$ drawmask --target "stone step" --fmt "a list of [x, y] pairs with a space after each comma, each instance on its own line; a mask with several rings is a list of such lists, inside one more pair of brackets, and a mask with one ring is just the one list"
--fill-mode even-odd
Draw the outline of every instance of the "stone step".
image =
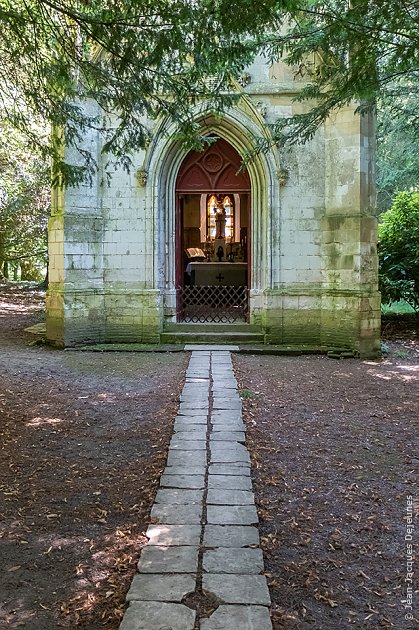
[[261, 333], [261, 327], [257, 325], [240, 322], [236, 323], [205, 323], [175, 322], [168, 322], [164, 324], [164, 332], [205, 332], [228, 333], [232, 332], [255, 333]]
[[249, 332], [204, 332], [202, 330], [195, 332], [164, 332], [160, 334], [160, 342], [163, 344], [206, 344], [229, 345], [256, 344], [264, 344], [264, 337], [263, 333]]

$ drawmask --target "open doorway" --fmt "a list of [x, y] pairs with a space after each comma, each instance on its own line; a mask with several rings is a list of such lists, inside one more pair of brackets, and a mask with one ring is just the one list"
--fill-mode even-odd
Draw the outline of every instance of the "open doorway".
[[177, 297], [177, 320], [185, 322], [220, 323], [246, 322], [248, 317], [248, 303], [250, 256], [250, 181], [246, 170], [241, 170], [241, 160], [236, 150], [223, 139], [219, 139], [202, 152], [190, 152], [184, 160], [177, 179], [176, 192], [176, 275]]

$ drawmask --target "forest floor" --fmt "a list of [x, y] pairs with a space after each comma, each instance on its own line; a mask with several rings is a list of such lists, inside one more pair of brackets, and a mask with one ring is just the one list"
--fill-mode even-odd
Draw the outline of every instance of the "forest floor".
[[[30, 630], [118, 628], [125, 606], [124, 601], [145, 537], [158, 480], [164, 464], [189, 353], [105, 353], [62, 351], [29, 343], [34, 339], [22, 329], [43, 320], [44, 293], [32, 289], [0, 286], [0, 626]], [[267, 574], [273, 602], [272, 615], [274, 630], [334, 630], [338, 628], [412, 628], [416, 625], [402, 602], [409, 597], [407, 578], [409, 509], [418, 510], [417, 500], [419, 389], [419, 342], [413, 318], [387, 318], [383, 323], [386, 358], [377, 361], [335, 360], [320, 356], [285, 357], [234, 355], [234, 363], [243, 397]]]
[[252, 460], [253, 481], [259, 515], [261, 540], [272, 601], [272, 619], [275, 630], [332, 630], [349, 628], [409, 630], [418, 627], [419, 610], [411, 611], [411, 588], [418, 590], [417, 571], [412, 586], [410, 569], [412, 533], [416, 542], [419, 528], [419, 496], [418, 492], [419, 454], [419, 340], [415, 318], [388, 317], [383, 319], [383, 346], [388, 354], [381, 360], [360, 361], [355, 359], [335, 360], [319, 356], [284, 357], [235, 355], [233, 360], [244, 403], [248, 445]]
[[117, 629], [125, 608], [124, 598], [134, 574], [149, 522], [149, 514], [164, 465], [188, 358], [188, 353], [104, 353], [61, 351], [45, 346], [27, 346], [34, 339], [22, 329], [43, 319], [44, 292], [0, 287], [0, 565], [0, 627], [30, 630], [54, 630], [62, 627], [95, 630], [101, 627]]

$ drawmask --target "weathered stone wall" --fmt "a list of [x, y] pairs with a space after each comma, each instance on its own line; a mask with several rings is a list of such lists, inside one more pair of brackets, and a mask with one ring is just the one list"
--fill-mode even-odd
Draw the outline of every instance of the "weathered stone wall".
[[103, 191], [103, 201], [104, 233], [103, 237], [104, 255], [105, 335], [107, 341], [141, 342], [146, 343], [158, 341], [161, 326], [160, 317], [160, 295], [155, 283], [154, 268], [155, 241], [153, 219], [150, 205], [146, 203], [146, 187], [137, 179], [137, 172], [140, 167], [142, 155], [136, 155], [137, 161], [130, 173], [118, 171]]
[[[346, 347], [356, 350], [363, 356], [375, 356], [379, 351], [380, 317], [380, 297], [377, 284], [377, 262], [375, 204], [375, 136], [374, 119], [369, 116], [361, 117], [355, 114], [355, 104], [330, 118], [309, 144], [295, 146], [282, 156], [282, 169], [289, 178], [281, 187], [278, 203], [279, 212], [277, 246], [279, 252], [270, 252], [274, 262], [270, 286], [265, 287], [266, 304], [258, 309], [268, 343]], [[267, 71], [261, 58], [248, 70], [252, 81], [246, 90], [269, 124], [279, 117], [301, 112], [302, 104], [293, 100], [302, 83], [293, 79], [292, 69], [277, 63]]]
[[[262, 326], [267, 343], [353, 348], [363, 356], [376, 355], [379, 345], [380, 303], [377, 285], [376, 227], [374, 215], [374, 120], [354, 115], [354, 107], [348, 107], [332, 117], [308, 144], [294, 146], [281, 155], [274, 149], [249, 168], [252, 185], [252, 254], [250, 322]], [[146, 152], [134, 155], [134, 166], [130, 173], [117, 169], [108, 183], [101, 170], [91, 185], [56, 192], [50, 224], [50, 288], [48, 294], [47, 337], [54, 344], [67, 345], [88, 341], [157, 342], [165, 320], [175, 320], [174, 189], [177, 168], [183, 158], [176, 146], [162, 134]], [[265, 132], [264, 125], [278, 118], [302, 111], [302, 104], [293, 101], [304, 83], [294, 78], [292, 69], [278, 63], [270, 67], [259, 57], [248, 70], [248, 83], [241, 103], [221, 121], [204, 117], [210, 131], [217, 131], [240, 151], [250, 147], [252, 137]], [[85, 138], [85, 146], [101, 160], [98, 138], [93, 135]], [[66, 156], [77, 164], [77, 155]]]
[[[93, 342], [158, 342], [161, 325], [160, 306], [161, 299], [154, 280], [154, 260], [153, 219], [146, 205], [146, 189], [136, 178], [137, 167], [130, 174], [118, 169], [109, 182], [101, 168], [91, 184], [54, 191], [53, 206], [49, 227], [50, 284], [47, 297], [47, 337], [50, 342], [59, 346]], [[82, 149], [91, 151], [101, 165], [99, 138], [93, 133], [85, 137]], [[67, 150], [66, 160], [74, 164], [80, 163], [80, 156]], [[137, 158], [140, 164], [144, 156], [138, 154]], [[95, 106], [88, 104], [92, 114]]]
[[354, 347], [363, 355], [375, 354], [379, 351], [380, 300], [377, 284], [377, 261], [374, 179], [374, 147], [370, 145], [374, 140], [374, 122], [372, 118], [354, 116], [352, 108], [341, 111], [326, 123], [326, 170], [325, 174], [326, 190], [325, 214], [322, 225], [323, 239], [322, 255], [325, 274], [322, 310], [322, 342], [339, 344], [344, 337], [348, 346]]

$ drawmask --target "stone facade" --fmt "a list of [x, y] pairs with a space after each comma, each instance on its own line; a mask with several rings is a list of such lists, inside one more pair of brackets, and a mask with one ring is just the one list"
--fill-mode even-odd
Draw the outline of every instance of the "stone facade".
[[[294, 146], [282, 155], [275, 149], [254, 159], [248, 168], [251, 185], [251, 254], [249, 323], [261, 328], [267, 344], [350, 348], [364, 357], [379, 353], [380, 301], [377, 284], [376, 221], [374, 215], [374, 119], [353, 114], [355, 107], [348, 107], [333, 115], [308, 144]], [[176, 177], [186, 154], [174, 139], [174, 128], [164, 119], [154, 125], [153, 140], [147, 150], [135, 154], [132, 172], [116, 171], [109, 184], [100, 168], [92, 184], [55, 192], [50, 227], [50, 285], [47, 301], [47, 339], [58, 346], [89, 342], [122, 342], [157, 343], [167, 323], [176, 322], [175, 204]], [[210, 106], [204, 103], [196, 109], [196, 119], [207, 133], [215, 133], [231, 144], [241, 156], [252, 147], [252, 139], [268, 133], [267, 125], [279, 117], [302, 111], [303, 105], [292, 101], [303, 84], [294, 78], [292, 70], [281, 63], [269, 67], [261, 57], [248, 69], [241, 101], [221, 119], [213, 115]], [[85, 147], [101, 160], [99, 138], [93, 135], [85, 139]], [[77, 163], [77, 155], [66, 155], [67, 160]]]

